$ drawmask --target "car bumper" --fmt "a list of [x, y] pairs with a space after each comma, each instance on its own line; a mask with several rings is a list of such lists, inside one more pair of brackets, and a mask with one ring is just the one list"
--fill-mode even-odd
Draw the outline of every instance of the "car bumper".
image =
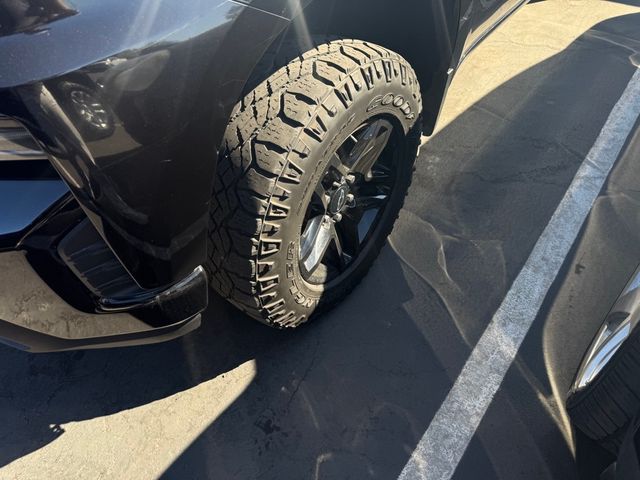
[[173, 312], [168, 317], [180, 318], [189, 312], [200, 311], [206, 306], [207, 286], [206, 276], [202, 268], [196, 269], [190, 276], [167, 290], [157, 293], [136, 310], [116, 313], [86, 313], [71, 306], [55, 293], [33, 268], [24, 252], [13, 251], [0, 254], [0, 342], [29, 352], [44, 352], [134, 345], [162, 342], [181, 336], [200, 326], [200, 313], [192, 314], [179, 320], [162, 324], [151, 324], [141, 319], [136, 313], [151, 308], [159, 308]]
[[148, 290], [140, 286], [96, 229], [50, 164], [44, 152], [40, 151], [22, 125], [11, 119], [0, 115], [0, 243], [0, 342], [25, 350], [36, 352], [119, 346], [159, 342], [180, 336], [197, 327], [200, 321], [200, 313], [207, 305], [207, 280], [203, 269], [198, 267], [182, 278], [163, 287]]

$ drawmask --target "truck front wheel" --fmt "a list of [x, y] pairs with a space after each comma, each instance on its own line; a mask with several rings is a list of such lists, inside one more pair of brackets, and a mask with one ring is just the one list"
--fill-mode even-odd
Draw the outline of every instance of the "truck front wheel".
[[420, 138], [419, 121], [421, 110], [420, 88], [412, 67], [400, 56], [379, 46], [355, 40], [340, 40], [323, 44], [297, 58], [276, 72], [246, 96], [235, 108], [226, 131], [214, 187], [210, 219], [209, 274], [214, 289], [253, 318], [275, 327], [295, 327], [341, 300], [364, 276], [377, 256], [394, 224], [409, 186]]

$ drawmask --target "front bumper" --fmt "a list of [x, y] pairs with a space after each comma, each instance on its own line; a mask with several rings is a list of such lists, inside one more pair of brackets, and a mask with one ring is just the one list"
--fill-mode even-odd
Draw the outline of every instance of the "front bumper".
[[[134, 312], [106, 313], [87, 313], [70, 306], [47, 285], [30, 264], [25, 252], [13, 251], [0, 254], [0, 334], [0, 342], [31, 352], [44, 352], [135, 345], [160, 342], [179, 337], [197, 328], [200, 324], [200, 313], [172, 323], [153, 325], [137, 317]], [[149, 299], [141, 309], [148, 308], [153, 304], [166, 307], [177, 300], [186, 307], [186, 311], [192, 309], [199, 311], [206, 305], [207, 286], [206, 277], [201, 267], [183, 281]]]
[[153, 289], [142, 288], [100, 235], [49, 163], [45, 154], [37, 149], [27, 131], [14, 120], [0, 116], [0, 253], [0, 342], [25, 350], [39, 352], [151, 343], [172, 339], [196, 328], [200, 322], [200, 313], [207, 305], [207, 282], [204, 270], [199, 266], [181, 279], [166, 286]]

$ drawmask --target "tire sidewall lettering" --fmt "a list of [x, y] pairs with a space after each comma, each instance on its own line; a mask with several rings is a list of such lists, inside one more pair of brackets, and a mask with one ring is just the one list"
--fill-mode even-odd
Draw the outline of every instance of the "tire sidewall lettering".
[[369, 113], [377, 109], [384, 108], [394, 108], [400, 110], [406, 120], [414, 120], [416, 116], [410, 102], [402, 95], [397, 95], [390, 92], [383, 95], [376, 95], [369, 104], [366, 110]]

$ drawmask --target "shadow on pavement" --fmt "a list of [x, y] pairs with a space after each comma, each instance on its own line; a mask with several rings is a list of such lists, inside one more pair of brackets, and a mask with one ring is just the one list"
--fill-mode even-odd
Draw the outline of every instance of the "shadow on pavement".
[[[344, 303], [320, 321], [292, 333], [272, 331], [248, 319], [217, 298], [213, 298], [202, 328], [182, 339], [162, 345], [125, 349], [35, 356], [0, 348], [0, 466], [34, 451], [64, 435], [63, 424], [113, 414], [158, 400], [217, 378], [253, 358], [258, 374], [244, 392], [181, 454], [163, 475], [170, 478], [396, 478], [405, 464], [515, 276], [526, 259], [632, 73], [627, 51], [587, 34], [563, 52], [509, 80], [458, 117], [423, 147], [412, 189], [391, 240], [365, 281]], [[527, 371], [517, 389], [499, 393], [514, 405], [495, 418], [510, 441], [480, 435], [471, 445], [477, 457], [465, 461], [485, 478], [512, 478], [530, 470], [532, 478], [575, 478], [572, 455], [561, 429], [549, 411], [560, 407], [548, 400], [554, 393], [544, 362], [540, 362], [541, 337], [528, 348], [533, 361], [521, 354], [518, 361]], [[594, 29], [623, 31], [627, 25], [638, 25], [639, 16], [625, 16], [605, 22]], [[583, 351], [565, 353], [577, 362]]]

